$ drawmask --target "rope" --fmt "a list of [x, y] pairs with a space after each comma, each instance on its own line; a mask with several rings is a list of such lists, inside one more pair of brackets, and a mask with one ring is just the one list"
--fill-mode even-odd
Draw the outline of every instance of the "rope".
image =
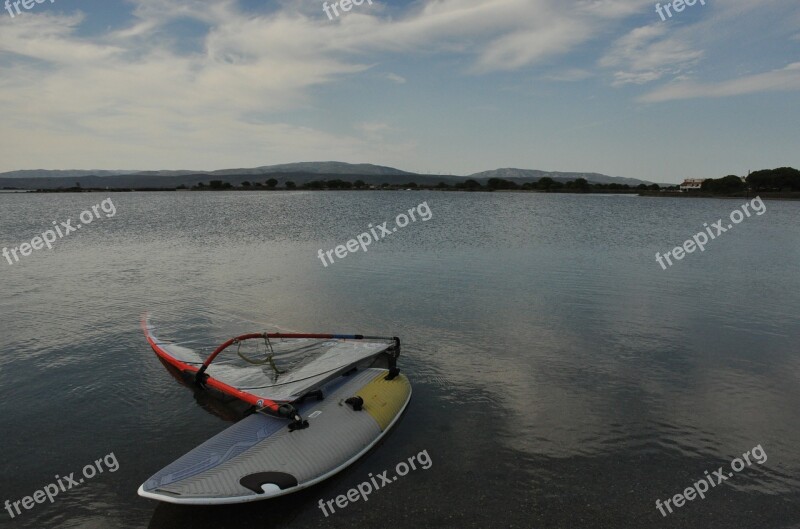
[[265, 343], [270, 352], [264, 360], [255, 360], [248, 357], [243, 353], [241, 351], [241, 345], [242, 341], [237, 341], [237, 354], [240, 358], [249, 363], [255, 365], [264, 365], [269, 364], [274, 373], [277, 375], [285, 373], [285, 371], [280, 370], [275, 363], [273, 358], [274, 356], [274, 352], [268, 338], [265, 333]]
[[237, 341], [237, 355], [245, 361], [251, 364], [258, 365], [265, 365], [272, 362], [273, 364], [271, 356], [264, 360], [254, 360], [248, 357], [241, 352], [241, 341]]
[[264, 336], [266, 346], [269, 348], [270, 354], [266, 357], [269, 362], [270, 366], [273, 370], [276, 375], [282, 374], [286, 372], [278, 369], [273, 359], [275, 353], [270, 343], [268, 334], [265, 331]]

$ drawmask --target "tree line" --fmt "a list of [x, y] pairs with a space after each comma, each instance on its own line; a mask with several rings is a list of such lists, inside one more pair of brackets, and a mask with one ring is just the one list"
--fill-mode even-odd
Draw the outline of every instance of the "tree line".
[[755, 192], [789, 192], [800, 191], [800, 171], [790, 167], [781, 167], [781, 168], [761, 170], [750, 173], [744, 180], [736, 175], [730, 175], [717, 179], [705, 179], [701, 185], [701, 191], [719, 194], [731, 194], [748, 190]]
[[[294, 181], [286, 181], [283, 185], [284, 189], [331, 190], [368, 189], [372, 188], [385, 189], [426, 189], [479, 191], [520, 190], [554, 192], [653, 191], [672, 190], [677, 191], [679, 186], [662, 187], [657, 184], [640, 184], [634, 187], [628, 184], [610, 183], [606, 184], [592, 183], [583, 178], [562, 182], [549, 177], [542, 177], [538, 181], [521, 183], [501, 178], [490, 178], [484, 184], [473, 179], [450, 184], [443, 181], [435, 185], [422, 185], [412, 181], [401, 184], [391, 184], [387, 183], [370, 185], [359, 179], [352, 182], [339, 179], [307, 181], [299, 186]], [[748, 190], [756, 192], [787, 192], [800, 191], [800, 171], [790, 167], [755, 171], [743, 179], [735, 175], [730, 175], [717, 179], [706, 179], [701, 186], [701, 192], [716, 194], [734, 194]], [[243, 181], [239, 189], [277, 189], [279, 182], [274, 177], [262, 182]], [[199, 183], [191, 189], [199, 190], [219, 190], [234, 189], [233, 184], [220, 180], [212, 180], [207, 184]], [[185, 185], [178, 188], [185, 189]]]
[[[412, 182], [397, 184], [384, 183], [373, 185], [369, 185], [362, 180], [348, 181], [339, 179], [325, 180], [314, 180], [303, 183], [299, 187], [294, 181], [285, 181], [283, 188], [288, 189], [331, 190], [366, 189], [370, 188], [385, 189], [424, 189], [484, 191], [507, 190], [572, 191], [581, 192], [588, 192], [594, 190], [659, 190], [660, 186], [656, 184], [648, 185], [644, 184], [634, 187], [627, 184], [610, 183], [606, 184], [592, 184], [583, 178], [565, 182], [558, 181], [548, 177], [544, 177], [535, 182], [527, 182], [520, 184], [513, 181], [500, 178], [490, 178], [484, 185], [473, 179], [469, 179], [451, 184], [442, 181], [435, 185], [425, 185]], [[279, 182], [273, 177], [263, 183], [257, 182], [243, 181], [238, 188], [231, 183], [220, 180], [213, 180], [206, 184], [201, 182], [191, 188], [195, 190], [263, 189], [273, 190], [277, 188]], [[177, 189], [186, 189], [186, 185], [180, 185]]]

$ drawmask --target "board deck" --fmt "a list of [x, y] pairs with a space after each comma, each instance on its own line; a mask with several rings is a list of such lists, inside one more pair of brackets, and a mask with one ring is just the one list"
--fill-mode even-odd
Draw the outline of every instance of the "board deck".
[[[372, 448], [395, 424], [407, 406], [412, 392], [408, 379], [401, 374], [392, 380], [385, 380], [387, 369], [369, 368], [350, 375], [337, 378], [324, 386], [322, 402], [312, 398], [296, 405], [299, 412], [310, 423], [308, 428], [290, 431], [287, 421], [257, 413], [240, 421], [188, 453], [147, 480], [138, 490], [141, 496], [171, 503], [201, 505], [239, 503], [271, 498], [291, 493], [313, 485], [343, 470]], [[363, 409], [357, 412], [343, 401], [354, 396], [361, 396], [364, 401]]]

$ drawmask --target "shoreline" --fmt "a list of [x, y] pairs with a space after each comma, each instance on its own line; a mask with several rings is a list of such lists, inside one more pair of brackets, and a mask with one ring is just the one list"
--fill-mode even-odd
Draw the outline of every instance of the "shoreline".
[[31, 194], [90, 193], [168, 192], [327, 192], [410, 191], [464, 192], [477, 193], [518, 193], [580, 195], [628, 195], [653, 198], [710, 199], [748, 199], [758, 196], [766, 200], [800, 200], [800, 192], [756, 192], [729, 194], [719, 194], [671, 191], [649, 191], [634, 189], [605, 189], [578, 191], [572, 190], [500, 189], [467, 189], [424, 187], [407, 188], [401, 187], [364, 188], [360, 189], [338, 189], [298, 188], [293, 189], [279, 188], [272, 189], [266, 188], [257, 188], [235, 187], [218, 189], [146, 188], [131, 188], [39, 189], [34, 190], [18, 189], [6, 189], [0, 190], [1, 194]]

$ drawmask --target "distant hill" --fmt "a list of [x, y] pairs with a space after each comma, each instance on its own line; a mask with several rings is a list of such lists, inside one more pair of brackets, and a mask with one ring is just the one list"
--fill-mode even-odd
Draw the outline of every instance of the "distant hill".
[[[167, 177], [176, 176], [181, 176], [199, 174], [211, 174], [207, 171], [191, 170], [159, 170], [155, 171], [127, 171], [121, 174], [132, 176], [130, 175], [143, 176], [163, 176]], [[2, 177], [1, 173], [0, 177]]]
[[354, 164], [330, 161], [326, 162], [306, 162], [237, 169], [227, 169], [212, 171], [167, 170], [159, 171], [82, 171], [78, 170], [64, 171], [37, 170], [0, 173], [0, 188], [35, 189], [49, 189], [70, 188], [78, 184], [83, 188], [136, 189], [150, 188], [161, 189], [170, 189], [180, 186], [190, 187], [213, 180], [221, 180], [239, 187], [244, 181], [265, 183], [269, 178], [275, 178], [281, 186], [289, 179], [299, 185], [314, 180], [326, 180], [339, 179], [349, 181], [361, 180], [370, 185], [388, 184], [401, 185], [413, 182], [419, 185], [433, 186], [441, 182], [452, 185], [472, 178], [484, 184], [491, 178], [503, 178], [517, 183], [534, 182], [546, 176], [562, 182], [583, 178], [593, 183], [614, 183], [636, 185], [647, 182], [636, 179], [613, 177], [596, 173], [577, 173], [516, 169], [500, 169], [478, 173], [468, 176], [417, 174], [390, 167], [368, 164]]
[[344, 174], [351, 175], [414, 175], [412, 173], [389, 167], [370, 164], [352, 164], [341, 162], [330, 161], [326, 162], [304, 162], [266, 166], [250, 169], [231, 169], [212, 171], [211, 175], [229, 175], [234, 174], [238, 175], [255, 174], [290, 173]]
[[136, 171], [124, 170], [19, 170], [2, 173], [0, 173], [0, 179], [19, 178], [34, 178], [49, 177], [56, 178], [60, 177], [67, 178], [71, 178], [94, 175], [95, 176], [111, 176], [123, 174], [130, 174]]
[[280, 173], [307, 173], [330, 174], [365, 175], [412, 175], [412, 173], [389, 167], [370, 164], [353, 164], [341, 162], [329, 161], [325, 162], [304, 162], [263, 166], [254, 168], [226, 169], [212, 171], [192, 170], [163, 170], [151, 171], [129, 170], [25, 170], [0, 173], [0, 179], [11, 178], [71, 178], [87, 176], [97, 176], [101, 177], [123, 175], [162, 176], [167, 177], [176, 176], [199, 175], [224, 176], [235, 175], [256, 175]]
[[504, 168], [494, 170], [486, 171], [473, 174], [468, 177], [479, 181], [491, 178], [500, 178], [516, 182], [516, 183], [535, 182], [544, 177], [548, 177], [554, 180], [563, 182], [575, 180], [579, 178], [583, 178], [592, 183], [608, 184], [612, 183], [627, 184], [634, 186], [644, 183], [649, 185], [653, 183], [637, 179], [620, 177], [614, 177], [597, 173], [567, 172], [557, 172], [525, 169]]

